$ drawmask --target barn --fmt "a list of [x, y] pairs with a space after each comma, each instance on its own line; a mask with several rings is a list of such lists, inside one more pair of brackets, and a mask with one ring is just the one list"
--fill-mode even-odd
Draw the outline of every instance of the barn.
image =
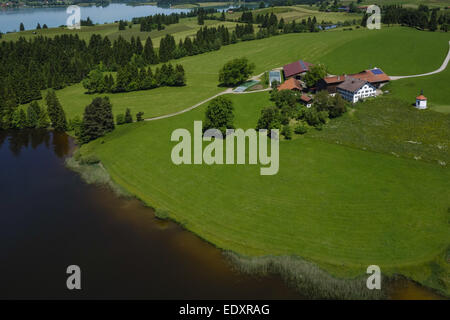
[[293, 77], [298, 79], [307, 72], [308, 72], [310, 68], [313, 64], [306, 62], [302, 60], [299, 60], [292, 63], [288, 64], [283, 67], [283, 71], [285, 79], [287, 79]]

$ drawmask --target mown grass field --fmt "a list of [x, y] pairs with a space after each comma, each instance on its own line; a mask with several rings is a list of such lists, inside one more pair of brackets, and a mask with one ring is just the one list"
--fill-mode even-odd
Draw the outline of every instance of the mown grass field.
[[[172, 118], [150, 122], [120, 126], [113, 133], [81, 148], [82, 155], [96, 154], [116, 182], [151, 206], [169, 211], [170, 216], [188, 229], [221, 248], [250, 256], [273, 255], [297, 255], [314, 262], [334, 275], [348, 277], [364, 274], [368, 265], [377, 264], [385, 274], [401, 273], [423, 283], [433, 286], [443, 280], [435, 281], [435, 268], [445, 275], [449, 270], [442, 257], [450, 243], [449, 209], [450, 172], [446, 167], [421, 161], [399, 158], [387, 154], [365, 151], [306, 137], [280, 143], [280, 170], [276, 176], [263, 176], [259, 174], [260, 165], [175, 165], [170, 161], [171, 149], [176, 143], [170, 141], [171, 132], [179, 127], [192, 131], [194, 120], [204, 120], [205, 106]], [[236, 126], [244, 128], [254, 127], [262, 107], [270, 104], [268, 92], [230, 96], [235, 104]]]
[[[449, 34], [421, 32], [409, 28], [393, 27], [379, 30], [363, 30], [292, 34], [277, 36], [261, 40], [249, 41], [223, 47], [217, 51], [173, 61], [183, 65], [186, 72], [187, 86], [179, 88], [159, 88], [151, 90], [116, 94], [110, 94], [114, 113], [122, 113], [126, 108], [130, 108], [133, 114], [143, 110], [146, 118], [172, 113], [189, 107], [226, 89], [218, 86], [218, 72], [225, 62], [235, 58], [245, 56], [257, 66], [253, 74], [258, 74], [296, 60], [301, 59], [314, 63], [322, 62], [328, 64], [331, 73], [347, 73], [356, 72], [376, 66], [381, 68], [389, 74], [402, 75], [422, 73], [437, 69], [447, 53]], [[85, 107], [95, 95], [86, 95], [82, 86], [78, 84], [56, 92], [69, 118], [82, 114]], [[436, 92], [442, 99], [442, 103], [450, 105], [450, 101], [446, 97], [446, 90]], [[415, 87], [415, 91], [421, 90]]]

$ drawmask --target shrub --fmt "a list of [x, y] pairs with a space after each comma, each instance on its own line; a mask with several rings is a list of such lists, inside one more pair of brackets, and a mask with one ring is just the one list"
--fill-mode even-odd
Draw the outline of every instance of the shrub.
[[117, 125], [121, 125], [126, 123], [125, 119], [125, 115], [123, 114], [117, 114], [116, 119], [116, 123]]
[[129, 108], [127, 108], [126, 111], [125, 115], [124, 119], [125, 117], [125, 122], [127, 123], [131, 123], [133, 122], [131, 112]]
[[145, 112], [138, 112], [136, 115], [136, 120], [137, 122], [144, 121], [143, 117], [144, 113]]
[[225, 64], [222, 68], [219, 73], [219, 82], [226, 86], [233, 86], [241, 83], [245, 81], [252, 73], [255, 67], [254, 64], [248, 62], [247, 58], [238, 58], [230, 61]]
[[287, 140], [291, 140], [292, 138], [292, 130], [290, 126], [288, 125], [284, 125], [282, 129], [281, 133], [285, 138]]
[[226, 129], [234, 129], [234, 109], [232, 101], [228, 98], [223, 96], [219, 96], [211, 101], [208, 106], [205, 115], [205, 120], [203, 126], [203, 131], [210, 129], [217, 129], [221, 131], [225, 136], [226, 132]]
[[277, 107], [273, 106], [270, 106], [265, 108], [261, 111], [261, 115], [258, 121], [257, 128], [256, 127], [257, 130], [262, 129], [268, 129], [266, 130], [275, 129], [280, 129], [281, 125], [281, 116], [280, 111]]
[[158, 219], [165, 220], [169, 219], [170, 215], [168, 211], [163, 209], [157, 209], [159, 208], [155, 209], [155, 215]]
[[308, 127], [304, 124], [303, 123], [299, 123], [299, 125], [298, 123], [294, 129], [294, 131], [296, 134], [300, 134], [300, 135], [304, 134], [308, 131]]

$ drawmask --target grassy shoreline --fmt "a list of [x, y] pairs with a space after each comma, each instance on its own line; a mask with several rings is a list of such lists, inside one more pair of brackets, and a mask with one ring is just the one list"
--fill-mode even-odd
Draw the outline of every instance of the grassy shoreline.
[[112, 178], [98, 159], [83, 159], [76, 149], [72, 157], [66, 159], [67, 168], [78, 173], [86, 183], [108, 188], [120, 197], [136, 198], [152, 210], [156, 218], [164, 220], [169, 220], [177, 224], [187, 231], [193, 233], [222, 252], [230, 264], [233, 270], [247, 275], [264, 277], [270, 275], [279, 275], [288, 286], [311, 299], [386, 299], [390, 296], [391, 284], [400, 277], [424, 287], [433, 294], [450, 297], [448, 293], [431, 286], [420, 283], [411, 278], [400, 273], [382, 273], [382, 290], [367, 290], [366, 284], [367, 274], [362, 274], [351, 277], [338, 277], [327, 271], [315, 263], [304, 259], [299, 256], [286, 255], [278, 256], [269, 255], [259, 256], [245, 256], [233, 251], [222, 248], [205, 238], [200, 234], [188, 228], [185, 222], [172, 217], [168, 212], [151, 206], [137, 195], [131, 193]]
[[[419, 141], [434, 145], [445, 137], [436, 133], [437, 127], [431, 123], [435, 117], [446, 117], [432, 112], [409, 111], [405, 104], [393, 102], [388, 107], [397, 111], [381, 110], [373, 116], [364, 116], [362, 105], [355, 106], [356, 111], [324, 128], [324, 139], [306, 135], [293, 140], [280, 142], [280, 171], [276, 176], [261, 178], [258, 166], [175, 166], [170, 160], [170, 133], [177, 128], [192, 129], [192, 121], [203, 120], [205, 105], [175, 117], [155, 121], [118, 126], [114, 132], [81, 148], [82, 156], [93, 156], [101, 162], [112, 180], [134, 196], [218, 248], [246, 257], [275, 256], [279, 257], [296, 256], [312, 263], [338, 279], [354, 279], [364, 274], [368, 265], [379, 264], [383, 273], [389, 277], [400, 274], [449, 296], [450, 285], [448, 256], [449, 244], [448, 205], [449, 167], [414, 159], [425, 146], [407, 143], [402, 146], [405, 157], [397, 157], [388, 153], [401, 142]], [[419, 73], [436, 67], [448, 49], [448, 35], [425, 33], [403, 28], [390, 28], [372, 33], [362, 30], [333, 37], [332, 33], [288, 35], [227, 46], [216, 52], [180, 59], [188, 74], [188, 86], [168, 91], [158, 97], [159, 89], [143, 93], [149, 109], [168, 112], [168, 108], [188, 106], [217, 90], [217, 71], [223, 61], [239, 56], [244, 48], [248, 58], [256, 64], [256, 74], [300, 57], [311, 62], [326, 62], [334, 73], [359, 71], [375, 64], [389, 74]], [[230, 96], [236, 107], [236, 128], [254, 128], [262, 108], [271, 103], [266, 92]], [[333, 139], [333, 125], [347, 126], [346, 120], [361, 131], [349, 133], [357, 138], [338, 145]], [[348, 59], [347, 52], [367, 42], [367, 49], [358, 53], [358, 59]], [[436, 49], [424, 51], [414, 45], [418, 40], [427, 42]], [[379, 145], [380, 132], [392, 138], [388, 144]], [[442, 160], [440, 149], [429, 155], [431, 161]], [[425, 64], [411, 64], [424, 54], [430, 57]], [[415, 49], [405, 56], [399, 41]], [[445, 92], [439, 97], [432, 95], [433, 100], [448, 102]], [[390, 134], [398, 125], [397, 120], [403, 120], [400, 131]], [[414, 134], [423, 132], [426, 139], [419, 140]], [[409, 124], [408, 112], [415, 113]], [[134, 94], [122, 95], [129, 100]], [[275, 47], [286, 49], [280, 53]], [[301, 45], [306, 41], [310, 44], [306, 47]], [[64, 106], [66, 99], [59, 98]]]

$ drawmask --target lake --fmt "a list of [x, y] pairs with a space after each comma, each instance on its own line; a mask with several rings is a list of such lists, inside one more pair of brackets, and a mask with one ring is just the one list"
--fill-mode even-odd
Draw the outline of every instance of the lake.
[[[41, 26], [46, 23], [49, 28], [65, 25], [69, 15], [66, 12], [66, 7], [21, 7], [23, 8], [0, 9], [0, 31], [4, 33], [19, 30], [20, 23], [24, 23], [25, 29], [35, 29], [39, 22]], [[121, 20], [130, 20], [134, 17], [139, 17], [157, 14], [166, 14], [187, 12], [191, 9], [179, 9], [163, 8], [152, 5], [144, 5], [132, 6], [120, 3], [113, 3], [104, 7], [89, 6], [87, 7], [81, 7], [81, 19], [86, 20], [88, 16], [93, 22], [102, 24], [106, 22], [109, 23]]]
[[[220, 250], [173, 223], [155, 218], [152, 210], [144, 206], [138, 201], [118, 197], [108, 189], [84, 183], [78, 175], [65, 167], [65, 159], [70, 156], [75, 146], [72, 139], [65, 134], [42, 130], [0, 131], [0, 226], [0, 299], [59, 298], [210, 299], [297, 299], [308, 298], [288, 287], [279, 276], [258, 277], [235, 272]], [[427, 289], [405, 280], [391, 284], [391, 299], [436, 299], [440, 297]], [[66, 270], [69, 265], [79, 265], [82, 275], [82, 291], [69, 291], [66, 287]]]
[[[78, 175], [65, 167], [64, 160], [74, 147], [73, 141], [66, 135], [45, 131], [14, 131], [8, 132], [0, 130], [0, 235], [0, 298], [85, 298], [213, 299], [299, 299], [301, 295], [287, 287], [279, 276], [259, 278], [236, 273], [219, 250], [174, 223], [160, 220], [154, 217], [153, 211], [137, 201], [119, 198], [106, 188], [85, 184]], [[66, 268], [70, 265], [79, 265], [82, 275], [82, 290], [74, 292], [66, 289]]]

